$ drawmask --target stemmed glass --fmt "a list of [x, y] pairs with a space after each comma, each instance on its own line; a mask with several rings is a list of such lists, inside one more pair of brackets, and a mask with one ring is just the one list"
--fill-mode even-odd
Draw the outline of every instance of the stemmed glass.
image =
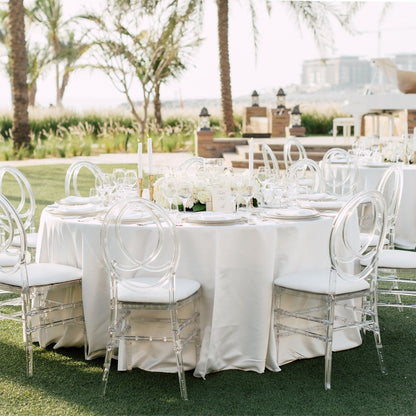
[[137, 174], [135, 170], [126, 170], [125, 173], [124, 182], [129, 191], [133, 191], [134, 189], [137, 185]]
[[248, 211], [251, 211], [251, 204], [250, 202], [254, 195], [254, 187], [251, 179], [246, 183], [242, 184], [240, 191], [240, 194], [244, 201], [246, 207]]
[[161, 179], [160, 188], [162, 193], [164, 197], [167, 201], [169, 205], [169, 210], [173, 212], [173, 204], [176, 198], [176, 185], [174, 177], [170, 176], [166, 176]]
[[176, 187], [178, 197], [179, 197], [182, 202], [183, 206], [183, 211], [186, 212], [186, 205], [188, 201], [192, 194], [193, 189], [192, 182], [189, 178], [184, 178], [179, 180], [178, 181]]

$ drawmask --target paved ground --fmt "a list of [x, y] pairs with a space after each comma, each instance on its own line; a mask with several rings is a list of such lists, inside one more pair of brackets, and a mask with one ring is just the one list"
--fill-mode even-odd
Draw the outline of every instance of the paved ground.
[[[35, 159], [31, 159], [19, 161], [4, 161], [0, 162], [0, 165], [6, 165], [18, 167], [23, 166], [45, 165], [64, 164], [70, 164], [75, 161], [82, 160], [87, 160], [97, 164], [120, 164], [137, 163], [137, 154], [133, 153], [119, 153], [115, 154], [104, 154], [97, 156], [81, 156], [69, 158], [55, 158]], [[180, 165], [180, 163], [193, 156], [192, 153], [186, 152], [176, 153], [153, 153], [152, 158], [154, 170], [157, 171], [158, 167], [162, 167], [166, 166], [173, 167]], [[145, 153], [143, 156], [143, 167], [144, 171], [147, 171], [148, 165], [148, 160]]]

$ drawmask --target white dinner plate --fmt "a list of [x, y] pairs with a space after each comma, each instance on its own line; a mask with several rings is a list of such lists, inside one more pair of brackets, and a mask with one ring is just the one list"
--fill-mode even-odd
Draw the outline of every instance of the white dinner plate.
[[92, 197], [72, 196], [68, 196], [64, 198], [58, 201], [57, 200], [57, 204], [62, 205], [80, 205], [95, 204], [100, 202], [100, 198], [96, 197]]
[[208, 212], [202, 212], [190, 214], [184, 217], [182, 221], [189, 223], [207, 225], [230, 225], [240, 223], [244, 221], [243, 215], [234, 213], [225, 213], [206, 211]]
[[55, 215], [64, 216], [92, 216], [96, 215], [104, 210], [103, 206], [98, 206], [94, 204], [86, 204], [84, 205], [59, 205], [56, 207], [51, 208], [50, 212]]
[[264, 212], [262, 216], [266, 218], [283, 219], [293, 220], [304, 219], [314, 219], [319, 217], [320, 213], [314, 209], [298, 208], [282, 208], [280, 209], [270, 209]]
[[148, 214], [144, 212], [130, 210], [126, 212], [123, 215], [121, 222], [126, 224], [133, 223], [147, 223], [152, 221], [152, 217]]
[[329, 200], [327, 201], [300, 201], [299, 203], [302, 207], [312, 209], [319, 210], [317, 211], [324, 210], [339, 210], [345, 205], [346, 201], [338, 200]]
[[381, 168], [388, 167], [392, 164], [391, 163], [385, 162], [370, 162], [366, 163], [364, 163], [360, 166], [366, 167], [373, 168]]
[[311, 201], [325, 201], [334, 200], [337, 198], [334, 196], [330, 195], [326, 193], [304, 193], [306, 194], [301, 194], [297, 195], [296, 199], [300, 200]]

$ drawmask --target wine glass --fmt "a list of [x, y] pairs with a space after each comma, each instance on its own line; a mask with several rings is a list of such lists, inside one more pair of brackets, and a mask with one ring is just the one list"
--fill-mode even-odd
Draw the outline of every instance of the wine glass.
[[183, 206], [183, 211], [186, 212], [186, 205], [188, 201], [192, 194], [193, 190], [192, 182], [188, 179], [186, 178], [185, 178], [178, 180], [176, 188], [178, 197], [179, 197], [182, 202]]
[[125, 172], [124, 183], [127, 188], [132, 192], [137, 185], [137, 174], [135, 170], [126, 170]]
[[162, 194], [167, 201], [169, 205], [169, 210], [173, 212], [173, 204], [176, 199], [176, 185], [174, 177], [170, 176], [166, 176], [161, 179], [160, 187], [161, 191]]

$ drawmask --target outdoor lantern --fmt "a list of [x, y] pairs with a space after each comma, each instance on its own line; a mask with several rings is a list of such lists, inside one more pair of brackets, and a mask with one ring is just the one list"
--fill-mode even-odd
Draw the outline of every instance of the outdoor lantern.
[[286, 106], [286, 98], [285, 100], [286, 95], [283, 90], [284, 89], [280, 88], [279, 89], [276, 96], [277, 98], [277, 108], [285, 108]]
[[252, 98], [252, 107], [258, 107], [259, 105], [259, 95], [256, 90], [254, 90], [251, 96]]
[[290, 123], [292, 127], [301, 127], [301, 114], [302, 114], [299, 109], [299, 105], [297, 105], [293, 107], [293, 108], [290, 115]]
[[199, 125], [198, 123], [199, 130], [210, 130], [210, 115], [206, 107], [203, 107], [199, 115]]

